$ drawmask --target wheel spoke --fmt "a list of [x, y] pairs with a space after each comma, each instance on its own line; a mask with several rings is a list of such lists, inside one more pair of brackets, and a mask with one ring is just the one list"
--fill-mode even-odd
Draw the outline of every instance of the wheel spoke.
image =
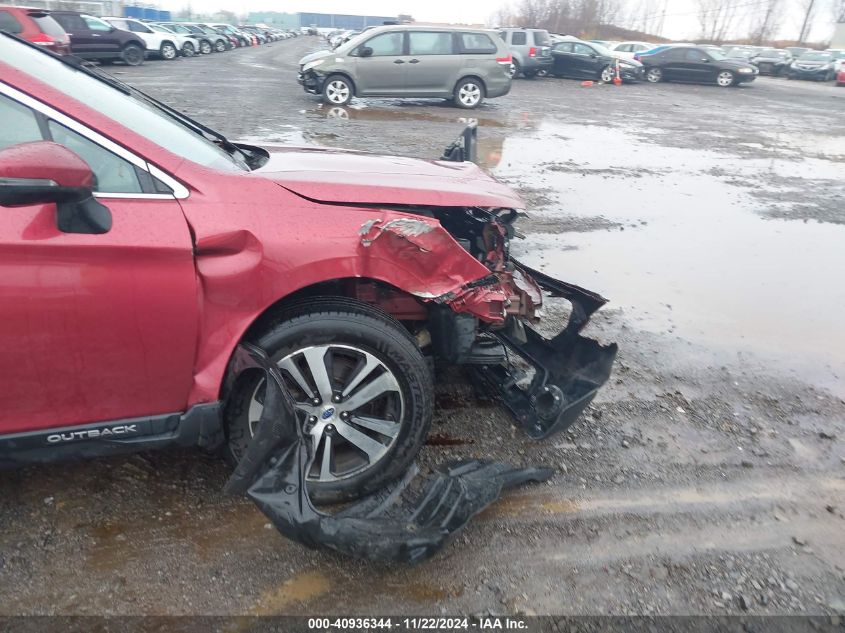
[[394, 377], [390, 373], [385, 372], [363, 387], [355, 393], [346, 401], [342, 405], [343, 409], [351, 412], [359, 408], [378, 397], [388, 392], [399, 391], [399, 387]]
[[357, 425], [364, 427], [377, 432], [388, 437], [393, 438], [398, 434], [401, 425], [397, 421], [361, 416], [355, 416], [350, 419]]
[[324, 402], [331, 402], [333, 392], [331, 383], [326, 366], [325, 357], [330, 350], [320, 347], [304, 349], [303, 353], [315, 383], [317, 390]]
[[340, 435], [350, 443], [358, 448], [367, 454], [371, 463], [377, 460], [380, 455], [386, 448], [384, 445], [371, 438], [367, 435], [342, 421], [337, 421], [335, 427]]
[[367, 353], [365, 366], [362, 368], [344, 388], [342, 392], [343, 397], [347, 397], [359, 384], [371, 374], [373, 370], [382, 364], [373, 356]]
[[332, 437], [328, 434], [324, 434], [323, 452], [322, 457], [320, 471], [320, 480], [327, 481], [332, 478], [331, 468], [332, 446]]
[[278, 363], [279, 368], [287, 372], [305, 394], [307, 398], [313, 397], [313, 390], [308, 384], [305, 378], [292, 358], [288, 357]]

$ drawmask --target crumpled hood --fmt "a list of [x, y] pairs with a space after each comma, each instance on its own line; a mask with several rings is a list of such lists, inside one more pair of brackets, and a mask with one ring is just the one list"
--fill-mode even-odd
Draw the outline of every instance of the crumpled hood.
[[346, 150], [305, 147], [272, 148], [270, 160], [253, 174], [272, 180], [281, 186], [301, 196], [321, 202], [334, 203], [439, 206], [471, 206], [524, 209], [525, 203], [513, 190], [497, 181], [473, 163], [425, 160], [398, 156], [386, 156]]

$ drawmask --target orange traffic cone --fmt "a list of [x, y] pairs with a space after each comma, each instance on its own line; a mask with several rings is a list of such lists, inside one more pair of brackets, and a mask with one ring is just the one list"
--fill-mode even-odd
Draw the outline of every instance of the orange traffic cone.
[[615, 75], [613, 79], [614, 86], [618, 86], [622, 85], [622, 81], [620, 73], [620, 66], [618, 58], [615, 62]]
[[582, 87], [590, 87], [594, 85], [595, 83], [596, 82], [589, 80], [585, 80], [587, 81], [583, 81], [581, 84]]

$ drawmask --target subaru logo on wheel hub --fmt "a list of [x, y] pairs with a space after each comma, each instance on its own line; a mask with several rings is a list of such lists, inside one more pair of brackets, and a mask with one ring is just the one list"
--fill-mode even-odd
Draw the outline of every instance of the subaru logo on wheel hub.
[[330, 418], [334, 415], [335, 411], [335, 409], [330, 407], [330, 408], [326, 409], [322, 414], [322, 419], [326, 420]]

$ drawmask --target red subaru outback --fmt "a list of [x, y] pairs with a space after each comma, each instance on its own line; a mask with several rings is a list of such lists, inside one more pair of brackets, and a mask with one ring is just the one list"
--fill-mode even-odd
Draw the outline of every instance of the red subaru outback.
[[[472, 150], [470, 133], [448, 150], [444, 160], [432, 161], [311, 147], [293, 147], [273, 151], [236, 143], [154, 99], [72, 59], [48, 54], [10, 35], [0, 36], [0, 464], [11, 465], [178, 445], [221, 448], [237, 461], [248, 447], [264, 407], [264, 378], [228, 382], [237, 349], [244, 344], [263, 350], [278, 367], [313, 446], [309, 491], [320, 500], [351, 498], [381, 487], [405, 471], [425, 440], [433, 409], [432, 368], [441, 363], [465, 364], [478, 389], [501, 400], [528, 435], [540, 439], [571, 424], [607, 379], [616, 350], [578, 334], [604, 298], [528, 269], [508, 255], [520, 198], [463, 157]], [[570, 301], [572, 317], [561, 333], [548, 340], [534, 328], [544, 291]]]

